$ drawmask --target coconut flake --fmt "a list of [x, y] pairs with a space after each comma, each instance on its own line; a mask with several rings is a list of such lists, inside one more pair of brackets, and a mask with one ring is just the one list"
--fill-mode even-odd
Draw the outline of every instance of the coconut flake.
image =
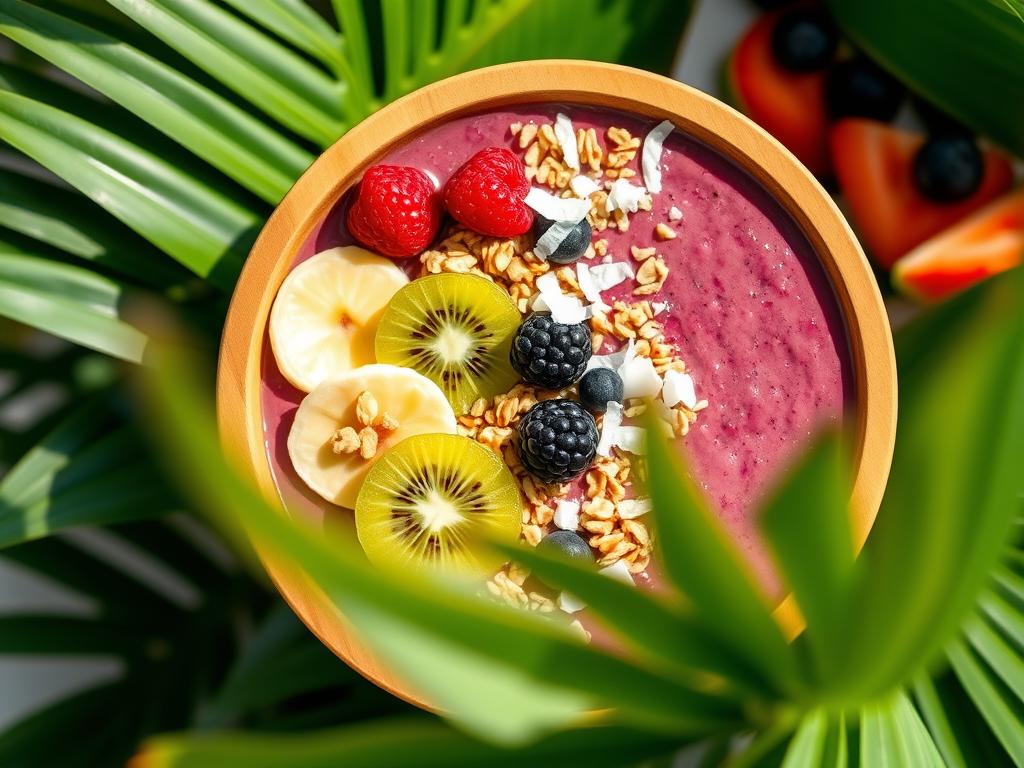
[[621, 210], [628, 213], [636, 213], [640, 204], [648, 193], [644, 187], [634, 185], [625, 179], [616, 179], [609, 190], [606, 205], [606, 213], [610, 215], [615, 210]]
[[564, 499], [557, 502], [553, 517], [553, 521], [556, 527], [560, 529], [575, 532], [579, 527], [579, 514], [580, 506], [579, 502]]
[[623, 413], [622, 405], [613, 401], [609, 401], [602, 422], [602, 430], [596, 451], [598, 455], [606, 457], [610, 456], [611, 449], [615, 443], [616, 434], [621, 426]]
[[669, 370], [665, 373], [662, 394], [665, 404], [670, 408], [680, 403], [692, 410], [698, 402], [692, 377], [688, 374], [673, 370]]
[[662, 184], [662, 178], [660, 163], [664, 141], [670, 133], [674, 130], [674, 126], [668, 121], [662, 121], [648, 133], [643, 142], [641, 161], [643, 177], [647, 189], [653, 194], [660, 193]]
[[668, 302], [652, 302], [651, 305], [653, 313], [656, 316], [666, 311], [668, 307]]
[[682, 211], [676, 206], [672, 206], [669, 210], [668, 217], [670, 221], [679, 221], [683, 219], [684, 215]]
[[646, 429], [641, 427], [633, 426], [619, 426], [614, 435], [614, 445], [623, 450], [636, 455], [644, 455], [646, 452]]
[[630, 339], [625, 347], [623, 347], [618, 350], [607, 355], [593, 355], [588, 362], [586, 370], [590, 370], [594, 368], [606, 368], [617, 371], [627, 362], [633, 358], [635, 354], [635, 348], [634, 339]]
[[575, 229], [576, 223], [555, 221], [551, 225], [537, 241], [533, 249], [535, 254], [545, 260], [554, 253], [561, 244], [571, 233]]
[[536, 311], [548, 310], [555, 322], [566, 324], [574, 324], [583, 322], [586, 318], [586, 310], [581, 302], [575, 297], [565, 295], [561, 290], [556, 273], [548, 272], [537, 278], [536, 283], [540, 295], [535, 297], [531, 307]]
[[634, 519], [643, 515], [652, 510], [652, 502], [650, 498], [642, 497], [641, 498], [627, 499], [620, 501], [616, 506], [616, 511], [621, 519]]
[[562, 591], [558, 596], [557, 601], [558, 606], [563, 612], [570, 613], [576, 613], [586, 608], [586, 603], [576, 597], [570, 593]]
[[635, 277], [633, 269], [628, 262], [614, 262], [607, 264], [599, 264], [589, 268], [591, 276], [599, 291], [607, 290]]
[[631, 398], [656, 397], [662, 388], [662, 379], [658, 374], [650, 358], [644, 357], [636, 357], [621, 366], [618, 371], [624, 386], [623, 396], [627, 399]]
[[600, 569], [599, 573], [609, 577], [631, 585], [635, 585], [633, 577], [625, 560], [620, 559], [613, 564]]
[[570, 118], [562, 113], [558, 113], [553, 128], [556, 137], [561, 147], [566, 166], [576, 171], [580, 170], [580, 164], [575, 130]]
[[576, 175], [570, 181], [570, 187], [579, 198], [589, 198], [590, 195], [599, 190], [599, 185], [592, 178], [582, 175]]
[[592, 302], [597, 302], [601, 301], [600, 290], [592, 275], [590, 267], [581, 261], [577, 261], [576, 264], [577, 281], [581, 290], [586, 298]]
[[574, 225], [586, 217], [590, 210], [590, 201], [585, 199], [557, 197], [537, 187], [532, 187], [523, 200], [526, 204], [543, 217], [556, 222], [570, 222]]

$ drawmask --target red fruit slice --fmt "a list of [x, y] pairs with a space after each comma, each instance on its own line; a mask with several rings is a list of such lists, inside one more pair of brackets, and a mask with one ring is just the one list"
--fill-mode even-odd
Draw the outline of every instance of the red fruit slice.
[[1019, 189], [994, 201], [938, 235], [923, 243], [895, 263], [892, 275], [894, 285], [903, 293], [924, 301], [934, 301], [943, 299], [995, 274], [1008, 270], [1024, 262], [1024, 189]]
[[1003, 152], [991, 150], [984, 151], [985, 170], [981, 186], [970, 198], [956, 203], [943, 204], [930, 201], [919, 193], [913, 180], [913, 159], [926, 137], [921, 134], [898, 129], [872, 120], [850, 118], [838, 122], [831, 131], [830, 140], [833, 166], [851, 218], [858, 228], [862, 241], [879, 265], [887, 269], [900, 257], [919, 244], [957, 222], [1007, 191], [1012, 183], [1013, 172], [1010, 160]]
[[772, 31], [782, 12], [763, 14], [739, 41], [727, 64], [729, 87], [741, 110], [779, 140], [816, 175], [825, 175], [829, 169], [827, 140], [828, 126], [825, 103], [825, 72], [797, 73], [786, 70], [775, 61], [771, 43]]

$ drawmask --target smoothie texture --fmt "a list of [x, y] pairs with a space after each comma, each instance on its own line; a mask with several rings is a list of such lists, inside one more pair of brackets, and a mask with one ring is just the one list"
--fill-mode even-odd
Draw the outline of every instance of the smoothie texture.
[[[640, 265], [633, 249], [654, 249], [668, 271], [656, 292], [640, 296], [634, 293], [641, 284], [632, 277], [601, 293], [602, 302], [650, 300], [668, 343], [675, 347], [706, 406], [686, 435], [676, 440], [697, 483], [770, 592], [779, 592], [772, 569], [757, 537], [754, 517], [758, 503], [789, 458], [798, 453], [821, 427], [840, 424], [852, 395], [852, 369], [846, 331], [834, 292], [811, 246], [792, 219], [759, 184], [725, 158], [677, 130], [668, 135], [661, 154], [662, 191], [652, 195], [650, 208], [630, 214], [627, 226], [594, 231], [594, 241], [606, 241], [590, 264], [627, 262], [634, 274]], [[480, 149], [498, 146], [524, 152], [510, 126], [553, 123], [558, 113], [568, 114], [574, 127], [604, 137], [610, 128], [626, 129], [633, 137], [644, 137], [657, 122], [621, 112], [568, 104], [545, 104], [462, 117], [431, 127], [378, 161], [422, 169], [442, 187], [455, 170]], [[267, 344], [263, 359], [263, 403], [267, 452], [284, 504], [294, 510], [332, 520], [331, 507], [309, 492], [291, 469], [285, 445], [295, 409], [304, 396], [281, 376]], [[349, 196], [344, 196], [311, 232], [296, 257], [296, 264], [325, 249], [354, 243], [344, 225]], [[630, 183], [643, 185], [640, 152], [627, 165]], [[596, 353], [609, 353], [621, 347], [621, 341], [606, 337]], [[420, 274], [421, 262], [413, 258], [402, 264], [412, 277]], [[565, 492], [569, 501], [582, 497], [582, 483], [576, 483]]]

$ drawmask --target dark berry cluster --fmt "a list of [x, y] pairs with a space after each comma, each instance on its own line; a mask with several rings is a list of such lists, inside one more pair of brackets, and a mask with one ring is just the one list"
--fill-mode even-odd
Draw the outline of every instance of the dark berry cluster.
[[524, 466], [531, 474], [544, 482], [553, 483], [568, 482], [583, 473], [594, 461], [599, 438], [595, 418], [575, 401], [564, 399], [553, 399], [539, 402], [528, 411], [519, 424], [518, 437], [519, 457]]
[[592, 355], [591, 336], [588, 327], [583, 323], [569, 325], [555, 322], [548, 313], [534, 313], [523, 322], [515, 335], [510, 354], [513, 367], [527, 382], [546, 389], [560, 390], [575, 384], [583, 374]]

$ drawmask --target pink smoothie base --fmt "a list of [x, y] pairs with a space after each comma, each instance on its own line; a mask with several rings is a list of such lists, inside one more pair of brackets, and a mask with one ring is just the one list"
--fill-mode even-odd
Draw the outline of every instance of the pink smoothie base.
[[[650, 299], [669, 303], [661, 316], [668, 341], [677, 345], [694, 378], [699, 397], [710, 401], [688, 436], [678, 441], [697, 483], [749, 560], [767, 591], [778, 594], [778, 585], [755, 530], [757, 503], [785, 465], [823, 426], [840, 424], [852, 395], [852, 371], [846, 329], [832, 288], [806, 238], [775, 200], [744, 172], [713, 151], [676, 131], [666, 140], [662, 160], [663, 185], [651, 211], [633, 214], [628, 231], [607, 230], [594, 236], [606, 238], [616, 261], [630, 261], [629, 247], [656, 245], [671, 270], [663, 289]], [[387, 155], [381, 162], [419, 167], [433, 174], [442, 185], [455, 169], [479, 149], [490, 146], [516, 147], [508, 126], [513, 122], [551, 122], [559, 110], [569, 115], [577, 128], [595, 127], [600, 138], [611, 124], [629, 129], [634, 136], [644, 137], [654, 123], [632, 115], [573, 105], [544, 105], [461, 118], [432, 128]], [[262, 368], [262, 395], [267, 454], [285, 507], [328, 525], [351, 527], [351, 512], [328, 505], [305, 488], [292, 469], [285, 445], [294, 412], [303, 395], [282, 378], [265, 341]], [[296, 255], [295, 264], [326, 248], [354, 243], [343, 226], [346, 201], [344, 197], [312, 232]], [[683, 219], [673, 225], [677, 238], [656, 243], [652, 231], [674, 205], [683, 212]], [[604, 292], [604, 300], [631, 299], [632, 282]], [[413, 276], [420, 265], [413, 258], [408, 266]]]

